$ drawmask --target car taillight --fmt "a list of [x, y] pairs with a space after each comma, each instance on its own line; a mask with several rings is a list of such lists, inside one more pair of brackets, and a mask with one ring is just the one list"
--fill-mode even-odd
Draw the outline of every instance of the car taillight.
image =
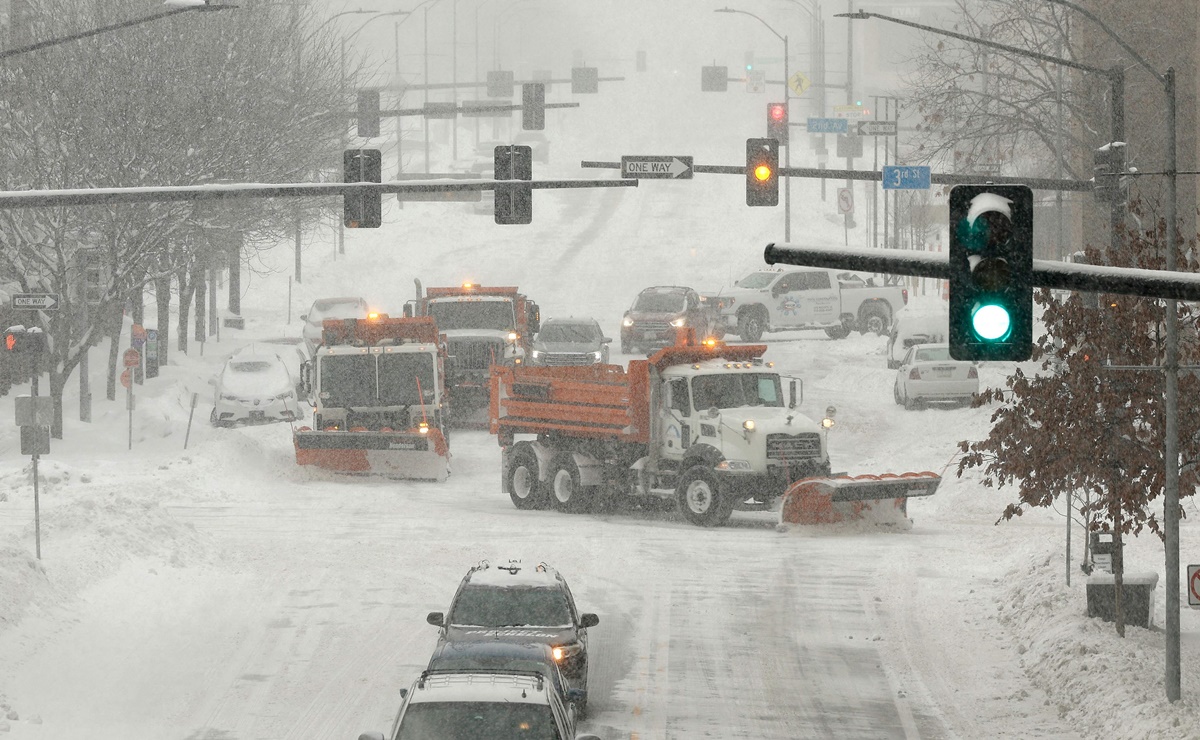
[[921, 378], [920, 373], [918, 368], [914, 368], [910, 371], [909, 380], [920, 380]]
[[908, 303], [909, 295], [907, 288], [902, 288], [902, 294], [903, 302], [905, 305]]
[[975, 366], [971, 366], [968, 371], [968, 379], [977, 379], [978, 377], [977, 369]]

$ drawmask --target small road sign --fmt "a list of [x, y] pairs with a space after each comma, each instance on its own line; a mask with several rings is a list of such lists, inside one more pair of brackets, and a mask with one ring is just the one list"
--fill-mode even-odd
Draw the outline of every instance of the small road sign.
[[1189, 607], [1196, 608], [1200, 608], [1200, 565], [1187, 565], [1187, 580], [1188, 602]]
[[835, 118], [810, 118], [807, 119], [807, 129], [810, 134], [822, 133], [845, 134], [849, 132], [848, 123], [847, 119]]
[[746, 90], [750, 93], [763, 93], [766, 88], [765, 72], [761, 70], [752, 70], [747, 72], [746, 79]]
[[811, 80], [801, 72], [795, 72], [788, 80], [788, 86], [798, 96], [803, 94], [811, 85]]
[[140, 363], [141, 357], [137, 349], [129, 348], [123, 354], [123, 363], [124, 367], [129, 368], [137, 367]]
[[693, 175], [693, 156], [677, 156], [645, 155], [643, 156], [621, 156], [621, 170], [623, 178], [634, 179], [691, 179]]
[[126, 368], [122, 373], [120, 377], [120, 381], [123, 387], [127, 389], [131, 389], [132, 375], [132, 368]]
[[53, 417], [53, 399], [49, 396], [32, 396], [27, 395], [15, 397], [15, 421], [17, 426], [51, 426]]
[[854, 211], [854, 204], [853, 191], [849, 188], [838, 188], [838, 209], [841, 214], [852, 214]]
[[134, 348], [140, 348], [146, 343], [147, 333], [144, 327], [138, 323], [131, 326], [131, 343]]
[[27, 293], [23, 294], [13, 294], [11, 300], [11, 309], [16, 310], [58, 310], [58, 305], [60, 302], [60, 294], [42, 293]]
[[848, 117], [860, 116], [863, 112], [863, 108], [861, 105], [851, 104], [845, 105], [837, 105], [833, 106], [834, 113], [839, 116]]
[[908, 166], [884, 165], [882, 172], [882, 182], [884, 190], [913, 189], [921, 189], [928, 190], [931, 186], [931, 168], [926, 166]]
[[898, 135], [898, 125], [896, 121], [876, 120], [869, 120], [857, 122], [857, 131], [859, 136], [894, 136]]

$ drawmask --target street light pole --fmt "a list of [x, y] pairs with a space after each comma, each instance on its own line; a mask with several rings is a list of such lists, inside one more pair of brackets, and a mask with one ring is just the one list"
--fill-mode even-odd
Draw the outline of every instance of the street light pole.
[[[787, 117], [790, 121], [790, 100], [788, 80], [790, 74], [788, 59], [789, 52], [788, 37], [780, 34], [760, 17], [750, 12], [726, 7], [713, 11], [719, 13], [732, 13], [750, 16], [758, 21], [784, 43], [784, 78], [783, 82], [785, 111], [789, 112]], [[790, 242], [791, 209], [790, 186], [790, 178], [785, 172], [783, 176], [785, 191], [785, 229], [784, 242]], [[785, 152], [785, 170], [790, 168], [790, 130], [787, 136], [789, 142], [784, 144]]]

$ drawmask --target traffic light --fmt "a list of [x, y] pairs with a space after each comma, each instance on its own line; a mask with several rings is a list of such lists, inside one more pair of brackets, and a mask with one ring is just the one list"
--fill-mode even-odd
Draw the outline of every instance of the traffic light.
[[39, 354], [45, 350], [45, 334], [39, 329], [28, 330], [22, 327], [13, 327], [5, 331], [3, 337], [3, 350], [11, 356], [27, 357]]
[[744, 67], [745, 71], [749, 72], [754, 70], [754, 54], [753, 50], [745, 51], [745, 62]]
[[751, 138], [746, 141], [747, 158], [746, 162], [746, 205], [751, 206], [777, 206], [779, 201], [778, 168], [778, 154], [779, 142], [773, 138]]
[[786, 103], [769, 103], [767, 109], [767, 136], [778, 141], [781, 146], [786, 146], [788, 142], [788, 132], [789, 128], [788, 117], [788, 107]]
[[1101, 147], [1094, 151], [1094, 193], [1098, 201], [1109, 203], [1123, 202], [1125, 197], [1124, 190], [1125, 184], [1122, 176], [1125, 172], [1126, 167], [1125, 156], [1125, 146], [1123, 142], [1112, 142]]
[[728, 71], [726, 66], [702, 66], [702, 71], [701, 90], [705, 92], [726, 92], [728, 87]]
[[541, 83], [528, 83], [522, 85], [522, 130], [545, 130], [545, 85]]
[[357, 109], [358, 125], [358, 136], [366, 138], [376, 137], [380, 135], [380, 92], [371, 90], [365, 90], [358, 93]]
[[[344, 225], [349, 228], [379, 228], [381, 224], [381, 192], [357, 192], [344, 194]], [[344, 182], [381, 182], [381, 154], [379, 150], [358, 149], [344, 151]]]
[[[497, 186], [494, 193], [494, 219], [496, 224], [529, 224], [532, 219], [532, 187], [527, 184], [512, 183]], [[506, 146], [496, 146], [494, 152], [494, 180], [522, 180], [527, 181], [532, 179], [532, 150], [530, 146], [518, 145]]]
[[1032, 347], [1032, 190], [1024, 185], [957, 185], [950, 192], [950, 227], [949, 336], [951, 357], [960, 360], [1024, 361], [1030, 358]]

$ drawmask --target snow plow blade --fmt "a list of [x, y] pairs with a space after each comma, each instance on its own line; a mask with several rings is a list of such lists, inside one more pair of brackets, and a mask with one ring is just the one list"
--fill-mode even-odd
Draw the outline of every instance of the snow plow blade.
[[901, 524], [907, 522], [906, 502], [908, 498], [933, 495], [940, 483], [940, 476], [931, 472], [910, 473], [899, 474], [867, 475], [852, 477], [828, 477], [803, 479], [792, 484], [784, 495], [780, 515], [780, 524], [823, 524], [862, 520], [883, 524]]
[[340, 472], [380, 475], [396, 478], [443, 481], [448, 475], [449, 452], [445, 438], [438, 429], [430, 429], [424, 433], [417, 431], [343, 431], [339, 430], [319, 431], [304, 427], [293, 433], [297, 463]]

